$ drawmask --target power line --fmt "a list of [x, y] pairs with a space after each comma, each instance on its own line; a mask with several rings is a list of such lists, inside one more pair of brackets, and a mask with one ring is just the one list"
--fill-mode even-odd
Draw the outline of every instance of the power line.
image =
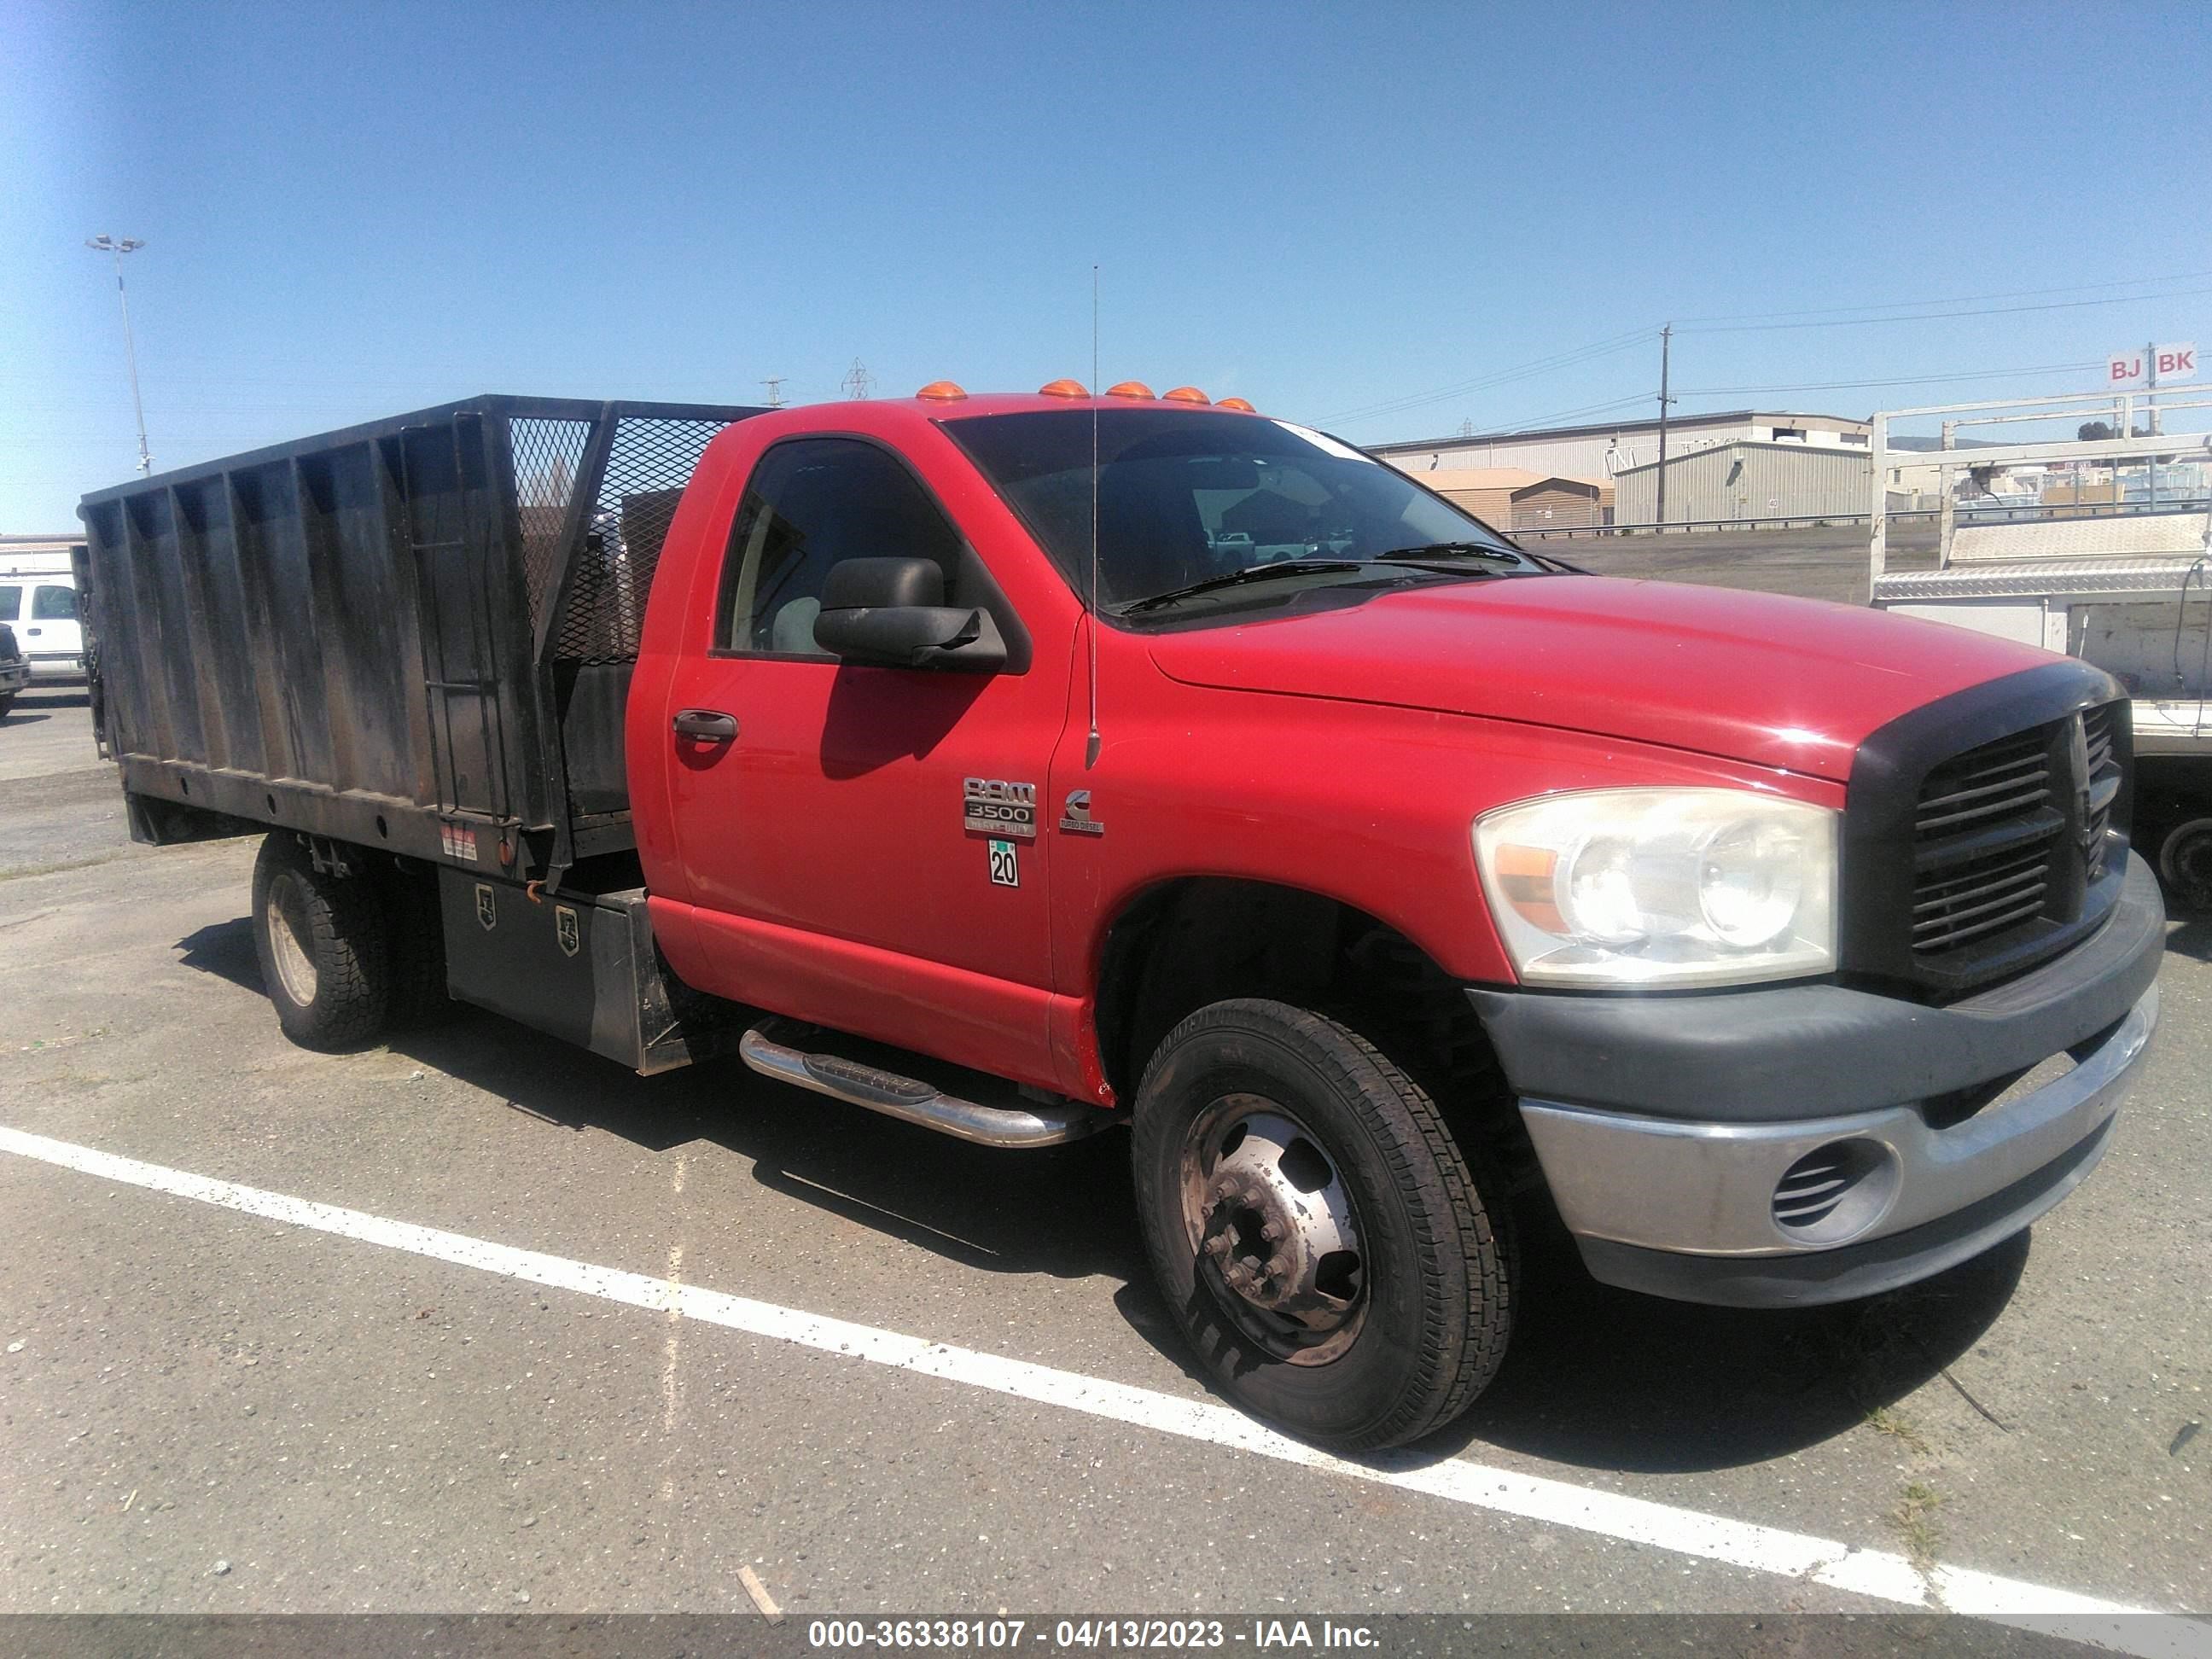
[[[2097, 362], [2027, 366], [2008, 369], [1963, 371], [1953, 374], [1790, 384], [1686, 388], [1672, 392], [1674, 398], [1712, 397], [1865, 388], [2015, 378], [2032, 374], [2089, 372], [2102, 367]], [[1544, 428], [1553, 422], [1568, 422], [1642, 405], [1650, 402], [1651, 393], [1637, 393], [1613, 399], [1529, 416], [1486, 429], [1480, 436], [1502, 436]]]
[[2051, 302], [2026, 306], [1973, 307], [1945, 311], [1927, 311], [1897, 316], [1839, 318], [1823, 320], [1701, 326], [1682, 331], [1705, 334], [1766, 331], [1916, 322], [1972, 316], [1990, 316], [2164, 301], [2212, 293], [2212, 288], [2199, 288], [2159, 294]]
[[[1455, 437], [1434, 441], [1439, 447], [1449, 447], [1464, 441], [1516, 435], [1529, 430], [1540, 429], [1553, 422], [1571, 421], [1580, 416], [1593, 416], [1650, 403], [1654, 394], [1644, 392], [1599, 403], [1557, 410], [1487, 428], [1480, 432], [1463, 431]], [[1674, 398], [1693, 394], [1677, 392], [1672, 394]]]
[[[2118, 288], [2141, 288], [2212, 276], [2212, 271], [2196, 271], [2104, 283], [2075, 285], [1946, 299], [1875, 303], [1804, 311], [1697, 318], [1678, 325], [1678, 332], [1717, 333], [1863, 325], [2123, 304], [2212, 293], [2212, 289], [2194, 289], [2161, 294], [2136, 294], [2007, 307], [1986, 306], [1984, 301], [2066, 294], [2091, 294]], [[1337, 411], [1318, 417], [1325, 422], [1360, 421], [1411, 410], [1577, 365], [1629, 349], [1649, 338], [1651, 330], [1641, 329], [1460, 383]], [[1843, 313], [1899, 312], [1899, 316], [1851, 316]], [[1867, 384], [1908, 384], [1908, 380]], [[1792, 389], [1832, 389], [1826, 386], [1815, 386]], [[1966, 379], [1965, 375], [1925, 379]]]
[[1626, 349], [1649, 337], [1650, 330], [1638, 331], [1494, 372], [1462, 383], [1424, 392], [1407, 394], [1356, 409], [1338, 411], [1322, 418], [1331, 420], [1358, 418], [1449, 399], [1492, 386], [1549, 373]]
[[2079, 362], [1911, 376], [1778, 385], [1722, 386], [1686, 390], [1679, 396], [1704, 397], [1867, 388], [2013, 378], [2032, 374], [2086, 372], [2099, 369], [2102, 365], [2094, 362]]
[[1317, 418], [1325, 422], [1368, 418], [1459, 398], [1471, 392], [1549, 373], [1628, 349], [1650, 339], [1652, 330], [1641, 329], [1481, 376], [1468, 381], [1326, 414]]
[[[1686, 324], [1748, 323], [1791, 319], [1839, 315], [1850, 312], [1915, 309], [1930, 306], [1969, 305], [1999, 300], [2041, 297], [2051, 295], [2100, 292], [2118, 288], [2139, 287], [2212, 278], [2212, 270], [2116, 282], [1909, 301], [1869, 303], [1786, 312], [1685, 319]], [[2142, 295], [2145, 298], [2165, 297], [2158, 295]]]

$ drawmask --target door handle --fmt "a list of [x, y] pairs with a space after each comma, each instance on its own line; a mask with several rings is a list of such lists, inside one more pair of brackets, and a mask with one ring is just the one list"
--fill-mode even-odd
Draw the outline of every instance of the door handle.
[[27, 627], [25, 630], [26, 636], [37, 636], [42, 632], [39, 627]]
[[709, 744], [723, 744], [733, 741], [738, 734], [738, 723], [734, 716], [710, 709], [688, 708], [678, 712], [673, 718], [673, 731], [678, 737]]

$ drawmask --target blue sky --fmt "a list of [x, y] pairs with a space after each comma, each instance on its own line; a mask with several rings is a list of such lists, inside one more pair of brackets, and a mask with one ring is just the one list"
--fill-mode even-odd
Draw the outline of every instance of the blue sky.
[[[15, 0], [0, 9], [0, 532], [70, 528], [78, 495], [129, 477], [136, 449], [112, 276], [82, 239], [99, 231], [146, 239], [128, 265], [152, 453], [162, 468], [483, 391], [753, 402], [771, 374], [796, 401], [832, 398], [856, 356], [892, 396], [941, 376], [995, 390], [1090, 373], [1091, 264], [1102, 265], [1104, 378], [1194, 384], [1371, 443], [1571, 416], [1656, 389], [1656, 325], [1678, 319], [1674, 375], [1687, 410], [1756, 405], [1831, 411], [2089, 387], [2105, 351], [2150, 338], [2212, 340], [2212, 218], [2204, 209], [2212, 7], [1841, 4], [1556, 6], [477, 4], [136, 5]], [[1965, 315], [1844, 324], [1869, 307], [1954, 300]]]

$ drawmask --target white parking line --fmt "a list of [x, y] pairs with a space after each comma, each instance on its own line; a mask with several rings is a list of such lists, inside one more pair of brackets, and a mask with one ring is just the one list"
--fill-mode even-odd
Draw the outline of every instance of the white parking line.
[[1455, 1459], [1424, 1462], [1407, 1454], [1352, 1462], [1283, 1436], [1217, 1402], [1187, 1399], [644, 1275], [510, 1246], [179, 1170], [0, 1126], [0, 1151], [140, 1188], [485, 1272], [658, 1311], [1364, 1481], [1916, 1607], [1931, 1607], [1930, 1584], [1945, 1609], [2026, 1625], [2154, 1659], [2212, 1651], [2212, 1626], [1971, 1570], [1936, 1565], [1926, 1579], [1903, 1556]]

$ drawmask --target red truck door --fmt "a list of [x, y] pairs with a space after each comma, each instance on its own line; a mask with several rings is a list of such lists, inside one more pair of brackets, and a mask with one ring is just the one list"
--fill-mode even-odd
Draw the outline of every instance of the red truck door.
[[947, 571], [948, 603], [976, 604], [980, 567], [949, 516], [899, 456], [859, 437], [802, 437], [773, 445], [756, 465], [740, 504], [715, 593], [712, 633], [675, 663], [661, 741], [673, 746], [672, 820], [702, 949], [720, 981], [706, 988], [743, 1002], [1047, 1084], [1052, 1078], [1046, 1012], [1052, 981], [1042, 786], [1066, 715], [1067, 662], [1055, 654], [993, 674], [889, 669], [840, 664], [814, 644], [812, 625], [827, 570], [847, 556], [930, 557]]

